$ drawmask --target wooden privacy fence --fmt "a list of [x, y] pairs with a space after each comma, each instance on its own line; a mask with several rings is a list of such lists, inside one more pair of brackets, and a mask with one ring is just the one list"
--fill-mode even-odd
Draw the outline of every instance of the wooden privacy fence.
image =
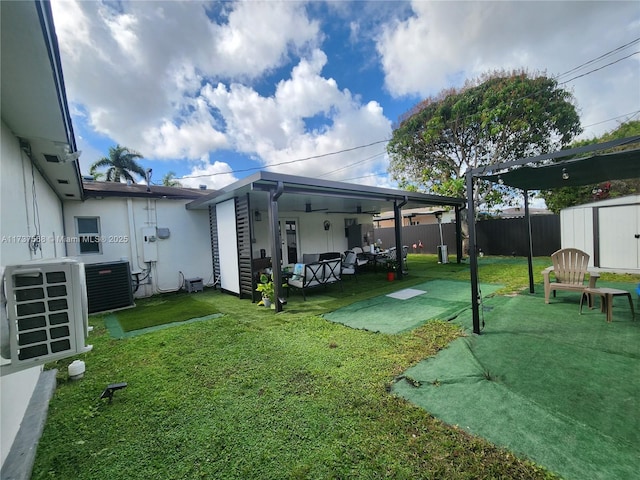
[[[502, 255], [527, 256], [529, 248], [527, 238], [527, 225], [524, 217], [517, 218], [482, 220], [476, 223], [477, 246], [485, 255]], [[560, 228], [560, 215], [535, 215], [530, 217], [531, 221], [533, 256], [549, 256], [561, 247]], [[402, 228], [403, 245], [409, 246], [409, 253], [425, 253], [436, 254], [440, 239], [438, 224], [416, 225], [406, 226]], [[448, 246], [449, 255], [457, 255], [456, 244], [455, 223], [442, 223], [443, 243]], [[395, 245], [394, 228], [375, 228], [374, 233], [375, 240], [380, 239], [384, 248]], [[422, 250], [413, 248], [414, 243], [417, 247], [421, 241], [423, 246]]]

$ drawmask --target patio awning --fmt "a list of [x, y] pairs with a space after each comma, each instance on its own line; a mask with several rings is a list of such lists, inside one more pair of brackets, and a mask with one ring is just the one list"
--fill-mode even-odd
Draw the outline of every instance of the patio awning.
[[462, 208], [465, 204], [465, 200], [461, 198], [427, 194], [372, 186], [282, 174], [266, 171], [261, 171], [187, 204], [187, 209], [205, 209], [209, 206], [242, 195], [251, 194], [253, 207], [266, 211], [269, 197], [264, 192], [275, 191], [281, 184], [282, 192], [279, 198], [279, 207], [281, 211], [295, 210], [310, 204], [310, 211], [324, 210], [328, 213], [377, 213], [393, 209], [394, 203], [403, 203], [403, 208], [407, 209], [429, 206], [448, 206]]

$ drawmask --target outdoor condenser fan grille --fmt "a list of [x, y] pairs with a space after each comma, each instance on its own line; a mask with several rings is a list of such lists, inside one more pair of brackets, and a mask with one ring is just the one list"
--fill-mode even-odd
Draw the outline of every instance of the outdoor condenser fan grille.
[[99, 312], [132, 306], [134, 303], [129, 262], [127, 261], [115, 262], [85, 265], [87, 287], [88, 305], [89, 314]]
[[11, 360], [10, 369], [15, 370], [66, 357], [90, 350], [90, 346], [84, 347], [88, 329], [82, 264], [67, 262], [11, 266], [7, 266], [5, 271], [7, 306], [9, 325]]

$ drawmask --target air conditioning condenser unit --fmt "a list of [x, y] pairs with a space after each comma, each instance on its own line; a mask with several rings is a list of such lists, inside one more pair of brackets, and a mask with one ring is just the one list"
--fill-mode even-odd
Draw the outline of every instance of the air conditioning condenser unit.
[[71, 259], [56, 259], [50, 261], [28, 262], [23, 264], [6, 266], [3, 274], [2, 325], [2, 342], [0, 370], [2, 375], [89, 351], [93, 346], [85, 344], [89, 329], [84, 264]]

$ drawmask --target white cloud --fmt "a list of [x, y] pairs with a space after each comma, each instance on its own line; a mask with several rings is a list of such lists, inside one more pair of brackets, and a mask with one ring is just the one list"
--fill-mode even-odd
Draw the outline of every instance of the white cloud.
[[265, 71], [285, 63], [289, 49], [301, 54], [309, 45], [314, 44], [319, 34], [319, 24], [308, 19], [304, 10], [304, 4], [299, 2], [244, 1], [239, 3], [229, 15], [227, 24], [214, 29], [216, 39], [215, 48], [215, 62], [211, 65], [212, 69], [219, 68], [218, 62], [222, 63], [224, 73], [229, 76], [245, 76], [252, 77], [260, 75]]
[[231, 173], [231, 168], [227, 163], [216, 161], [213, 164], [206, 160], [192, 167], [190, 172], [186, 177], [178, 179], [183, 187], [198, 188], [202, 185], [206, 185], [208, 189], [216, 190], [226, 186], [238, 180], [238, 178]]
[[207, 78], [231, 78], [256, 79], [287, 61], [290, 53], [300, 54], [316, 43], [319, 35], [318, 24], [306, 18], [304, 4], [293, 2], [241, 2], [217, 5], [225, 10], [216, 23], [207, 16], [208, 2], [124, 2], [117, 4], [62, 0], [52, 3], [63, 61], [66, 85], [69, 97], [87, 111], [89, 124], [94, 131], [142, 152], [146, 157], [173, 158], [180, 156], [199, 158], [206, 150], [223, 147], [227, 141], [214, 113], [203, 111], [194, 96]]
[[[201, 92], [213, 108], [219, 109], [227, 124], [227, 135], [234, 143], [235, 150], [256, 155], [266, 166], [347, 149], [388, 138], [391, 131], [390, 121], [384, 116], [381, 105], [374, 101], [364, 104], [359, 103], [347, 89], [340, 91], [334, 79], [321, 77], [321, 71], [327, 60], [323, 52], [315, 50], [308, 59], [303, 59], [293, 70], [290, 78], [279, 83], [273, 96], [263, 97], [251, 88], [240, 84], [233, 84], [229, 87], [219, 83], [215, 88], [207, 84]], [[368, 154], [365, 150], [355, 155], [351, 152], [276, 166], [272, 170], [300, 175], [315, 176], [343, 167]], [[322, 121], [317, 128], [313, 128], [313, 118], [321, 117]], [[386, 158], [380, 155], [373, 163], [386, 164]], [[350, 172], [343, 169], [340, 177], [352, 176]], [[378, 146], [378, 152], [384, 150], [384, 146]], [[352, 171], [362, 172], [359, 168]]]
[[[413, 15], [403, 21], [393, 21], [386, 25], [378, 40], [378, 48], [388, 90], [395, 96], [412, 95], [429, 96], [453, 85], [460, 86], [464, 81], [492, 69], [527, 68], [531, 71], [544, 71], [553, 77], [639, 37], [640, 6], [637, 2], [440, 2], [413, 1]], [[639, 60], [637, 56], [570, 83], [567, 87], [573, 87], [585, 126], [637, 109], [640, 104]], [[612, 125], [604, 124], [587, 132], [597, 133], [611, 129]], [[559, 79], [568, 80], [570, 75]]]

